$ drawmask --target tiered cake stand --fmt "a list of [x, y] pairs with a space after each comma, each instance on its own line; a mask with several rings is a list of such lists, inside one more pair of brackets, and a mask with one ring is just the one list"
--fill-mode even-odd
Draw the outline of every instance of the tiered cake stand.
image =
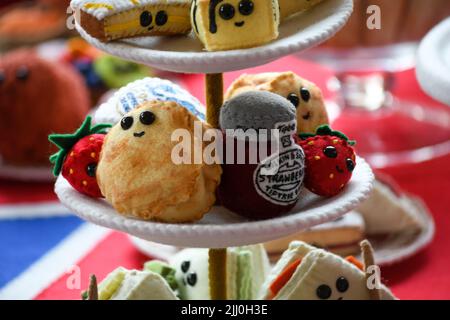
[[[370, 168], [364, 160], [359, 158], [351, 181], [341, 194], [331, 199], [321, 198], [304, 190], [298, 205], [288, 215], [264, 221], [249, 221], [232, 213], [221, 207], [215, 207], [201, 221], [191, 224], [167, 224], [138, 220], [118, 214], [107, 202], [86, 197], [76, 192], [61, 175], [56, 182], [55, 190], [62, 203], [82, 218], [99, 225], [122, 231], [146, 240], [183, 247], [211, 248], [210, 255], [210, 273], [215, 272], [217, 277], [225, 277], [225, 267], [219, 263], [226, 253], [222, 248], [260, 243], [287, 236], [313, 226], [336, 219], [353, 209], [369, 195], [374, 177]], [[333, 36], [347, 21], [353, 9], [353, 0], [328, 0], [304, 14], [298, 16], [282, 24], [279, 39], [267, 45], [256, 48], [221, 52], [205, 52], [199, 42], [192, 37], [160, 38], [156, 37], [106, 43], [102, 43], [91, 37], [78, 25], [77, 28], [81, 35], [94, 46], [113, 55], [164, 70], [188, 73], [204, 73], [206, 81], [207, 119], [213, 127], [219, 125], [210, 119], [216, 119], [223, 101], [223, 72], [238, 70], [268, 63], [281, 57], [313, 47]], [[212, 299], [224, 299], [224, 290], [211, 291]]]

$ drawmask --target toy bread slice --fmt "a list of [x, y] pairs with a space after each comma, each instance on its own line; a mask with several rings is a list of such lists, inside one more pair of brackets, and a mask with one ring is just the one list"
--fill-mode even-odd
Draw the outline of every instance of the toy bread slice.
[[190, 0], [72, 0], [71, 5], [76, 12], [77, 22], [87, 33], [103, 42], [140, 36], [176, 35], [189, 33], [191, 29], [190, 18], [189, 19]]
[[279, 0], [280, 10], [280, 20], [282, 21], [296, 14], [307, 10], [311, 8], [324, 1], [325, 0]]

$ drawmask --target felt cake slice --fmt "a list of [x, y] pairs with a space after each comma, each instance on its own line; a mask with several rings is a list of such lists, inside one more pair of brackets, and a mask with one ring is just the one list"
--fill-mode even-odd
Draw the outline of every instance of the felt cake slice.
[[226, 1], [218, 0], [194, 0], [192, 3], [191, 16], [192, 24], [194, 31], [205, 47], [209, 51], [228, 50], [255, 47], [270, 42], [278, 37], [279, 15], [279, 7], [278, 0], [230, 0]]
[[71, 5], [73, 9], [77, 12], [76, 16], [78, 24], [90, 35], [104, 42], [120, 39], [141, 36], [175, 35], [180, 34], [186, 34], [190, 32], [191, 28], [189, 13], [191, 0], [72, 0]]

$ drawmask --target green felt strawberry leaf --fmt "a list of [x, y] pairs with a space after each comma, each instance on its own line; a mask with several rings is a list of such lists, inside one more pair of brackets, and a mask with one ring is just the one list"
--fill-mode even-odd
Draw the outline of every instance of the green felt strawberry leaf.
[[76, 143], [80, 140], [90, 135], [95, 134], [106, 134], [106, 129], [111, 128], [111, 125], [107, 124], [99, 124], [91, 127], [92, 118], [88, 115], [85, 120], [79, 129], [75, 133], [69, 134], [52, 134], [48, 136], [49, 141], [56, 145], [60, 150], [56, 153], [50, 156], [50, 162], [54, 164], [53, 173], [57, 177], [60, 173], [65, 159], [67, 155]]
[[352, 140], [348, 140], [350, 139], [343, 133], [339, 131], [335, 131], [331, 129], [329, 125], [323, 125], [319, 127], [318, 127], [316, 131], [316, 134], [305, 133], [299, 134], [299, 137], [303, 140], [313, 137], [320, 135], [318, 136], [334, 136], [342, 139], [346, 141], [347, 141], [348, 145], [352, 146], [356, 145], [356, 141]]

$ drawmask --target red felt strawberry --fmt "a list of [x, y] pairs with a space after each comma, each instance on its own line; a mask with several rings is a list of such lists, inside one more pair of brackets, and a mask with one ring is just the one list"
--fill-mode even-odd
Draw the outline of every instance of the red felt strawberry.
[[355, 143], [351, 141], [343, 134], [337, 131], [332, 131], [330, 127], [326, 125], [318, 128], [315, 135], [307, 134], [302, 134], [297, 142], [303, 148], [306, 158], [306, 173], [304, 183], [306, 188], [312, 192], [321, 196], [330, 197], [339, 194], [350, 180], [354, 169], [356, 165], [356, 155], [352, 147]]
[[105, 135], [105, 129], [111, 127], [109, 124], [102, 124], [91, 127], [91, 117], [88, 116], [80, 128], [73, 134], [54, 134], [49, 136], [49, 140], [60, 148], [60, 151], [50, 157], [50, 161], [54, 164], [54, 168], [53, 172], [55, 176], [61, 174], [71, 185], [75, 189], [81, 193], [91, 197], [97, 198], [102, 197], [96, 178], [96, 170]]

